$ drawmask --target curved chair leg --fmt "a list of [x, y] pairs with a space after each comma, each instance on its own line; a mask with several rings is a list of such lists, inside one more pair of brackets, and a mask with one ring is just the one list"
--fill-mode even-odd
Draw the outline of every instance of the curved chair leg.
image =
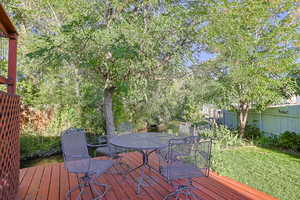
[[116, 163], [124, 169], [125, 168], [126, 169], [125, 172], [122, 172], [119, 174], [124, 175], [128, 175], [126, 174], [130, 171], [131, 167], [125, 162], [121, 161], [118, 161], [120, 162]]
[[201, 198], [197, 195], [194, 193], [192, 191], [190, 195], [195, 199], [199, 200], [203, 199]]
[[122, 176], [122, 180], [121, 182], [123, 183], [127, 181], [130, 183], [135, 184], [135, 181], [132, 181], [130, 178], [128, 181], [128, 176], [132, 168], [132, 167], [125, 162], [121, 161], [122, 157], [121, 157], [117, 159], [115, 163], [111, 169], [109, 169], [109, 173], [113, 175], [118, 175]]
[[80, 187], [80, 192], [77, 198], [77, 200], [81, 200], [81, 196], [85, 193], [84, 190], [85, 185], [84, 183], [82, 187]]
[[[127, 175], [127, 174], [130, 170], [131, 169], [129, 165], [125, 162], [124, 163], [121, 159], [123, 158], [121, 157], [117, 159], [116, 160], [116, 161], [114, 165], [113, 166], [115, 167], [109, 170], [111, 174], [122, 175], [122, 176]], [[121, 170], [117, 170], [120, 168], [121, 168]]]
[[80, 192], [76, 199], [79, 200], [81, 200], [81, 195], [85, 192], [83, 191], [85, 190], [81, 189], [85, 187], [85, 184], [82, 183], [82, 184], [77, 185], [71, 189], [66, 193], [66, 195], [65, 199], [68, 200], [70, 199], [71, 193], [72, 193], [79, 189], [80, 191]]
[[164, 197], [164, 199], [162, 200], [167, 200], [172, 197], [176, 197], [176, 200], [179, 199], [179, 195], [181, 194], [185, 195], [185, 199], [191, 199], [191, 197], [194, 199], [198, 200], [202, 199], [197, 195], [192, 192], [193, 188], [194, 189], [193, 187], [181, 185], [182, 186], [180, 186], [173, 192]]
[[[93, 199], [95, 200], [98, 200], [103, 198], [110, 188], [110, 186], [106, 184], [103, 184], [97, 181], [98, 180], [94, 180], [90, 182], [91, 189], [97, 194], [97, 197]], [[100, 191], [97, 190], [94, 185], [96, 185], [104, 188], [104, 192]]]
[[[80, 191], [79, 195], [77, 196], [76, 200], [81, 200], [81, 196], [85, 193], [85, 187], [86, 187], [90, 186], [93, 192], [98, 195], [92, 200], [99, 200], [103, 198], [109, 189], [110, 188], [109, 185], [98, 182], [95, 178], [93, 178], [87, 174], [86, 175], [82, 177], [79, 179], [80, 183], [81, 184], [79, 184], [68, 191], [66, 195], [66, 200], [70, 200], [71, 193], [79, 189]], [[95, 185], [99, 186], [104, 188], [104, 192], [100, 191], [95, 188]]]
[[[173, 192], [171, 193], [170, 193], [166, 196], [165, 196], [163, 200], [167, 200], [172, 197], [175, 196], [179, 195], [178, 194], [177, 192]], [[177, 197], [176, 196], [176, 198], [177, 198]]]

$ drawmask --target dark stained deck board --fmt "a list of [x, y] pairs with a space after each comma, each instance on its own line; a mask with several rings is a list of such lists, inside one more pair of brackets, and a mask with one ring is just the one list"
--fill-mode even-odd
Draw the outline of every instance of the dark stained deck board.
[[[77, 184], [78, 186], [79, 181], [78, 183], [78, 178], [76, 174], [70, 173], [68, 174], [69, 178], [69, 184], [70, 188], [72, 188], [76, 186]], [[71, 200], [76, 200], [76, 198], [79, 194], [79, 190], [77, 190], [72, 193], [71, 194]]]
[[[123, 185], [123, 189], [125, 185], [127, 189], [130, 185], [131, 191], [129, 193], [133, 195], [129, 197], [131, 198], [129, 199], [144, 199], [140, 197], [145, 197], [145, 199], [147, 199], [152, 200], [151, 196], [150, 191], [144, 188], [141, 189], [141, 193], [140, 195], [136, 195], [135, 192], [137, 182], [138, 176], [139, 178], [139, 173], [135, 172], [131, 172], [127, 177], [127, 181], [126, 178], [124, 181], [124, 177], [121, 178], [120, 183], [121, 184]], [[129, 165], [132, 167], [136, 165]]]
[[42, 177], [43, 179], [44, 168], [46, 167], [42, 166], [38, 166], [34, 175], [29, 188], [25, 199], [27, 200], [31, 200], [36, 199], [36, 197], [40, 188], [41, 184], [40, 185], [41, 181]]
[[66, 196], [66, 194], [69, 190], [70, 189], [69, 184], [69, 178], [68, 173], [64, 167], [64, 165], [60, 165], [60, 177], [58, 178], [60, 178], [59, 182], [60, 180], [60, 200], [65, 200]]
[[[148, 195], [152, 197], [152, 199], [156, 200], [157, 199], [164, 199], [162, 198], [166, 195], [162, 195], [158, 190], [157, 187], [161, 187], [159, 185], [155, 184], [152, 183], [154, 182], [148, 179], [145, 179], [145, 183], [151, 186], [142, 186], [142, 187], [148, 194]], [[140, 165], [142, 161], [141, 162], [142, 156], [136, 153], [130, 153], [129, 156], [125, 157], [127, 161], [127, 163], [131, 163], [132, 166], [136, 166]], [[136, 179], [138, 179], [140, 175], [141, 172], [135, 171], [133, 171], [132, 174], [135, 175]], [[145, 168], [144, 173], [148, 175], [153, 176], [154, 173], [149, 174], [148, 171], [148, 169], [146, 169]], [[168, 192], [165, 192], [165, 194], [168, 194]]]
[[212, 172], [211, 174], [210, 172], [210, 178], [214, 179], [221, 183], [222, 183], [222, 185], [226, 186], [229, 188], [239, 192], [240, 194], [249, 199], [276, 199], [276, 198], [264, 193], [254, 189], [249, 186], [242, 184], [234, 180], [227, 177], [217, 175], [217, 174]]
[[[51, 166], [52, 168], [52, 173], [49, 188], [49, 194], [47, 199], [50, 200], [59, 200], [60, 193], [59, 195], [60, 189], [60, 185], [61, 187], [60, 180], [60, 164], [56, 164]], [[46, 200], [46, 196], [45, 199]]]
[[30, 186], [32, 180], [37, 169], [37, 167], [32, 167], [34, 168], [28, 168], [25, 175], [22, 180], [21, 184], [20, 184], [18, 193], [17, 198], [19, 200], [19, 199], [21, 200], [25, 199]]
[[[150, 174], [148, 169], [144, 169], [144, 173], [149, 177], [151, 177], [151, 180], [148, 180], [147, 183], [152, 185], [152, 187], [155, 191], [156, 196], [154, 198], [156, 199], [161, 198], [165, 196], [165, 194], [169, 193], [172, 189], [173, 188], [169, 187], [169, 190], [164, 187], [164, 180], [158, 174], [154, 172], [150, 172]], [[137, 166], [141, 164], [142, 157], [135, 153], [135, 154], [130, 155], [132, 156], [125, 157], [129, 162], [133, 164], [133, 166]], [[148, 187], [150, 186], [145, 186]], [[159, 179], [160, 178], [162, 179]]]
[[198, 179], [194, 179], [194, 185], [197, 186], [202, 186], [198, 189], [202, 190], [202, 187], [212, 191], [213, 192], [218, 194], [227, 200], [247, 200], [249, 199], [245, 197], [241, 197], [236, 191], [232, 190], [227, 187], [225, 187], [217, 182], [213, 180], [205, 178], [196, 178]]
[[104, 174], [97, 179], [100, 183], [107, 184], [110, 186], [110, 187], [104, 198], [106, 199], [104, 200], [117, 199], [117, 197], [114, 190], [112, 189], [114, 181], [110, 180], [110, 178], [106, 175], [108, 174]]
[[110, 185], [112, 185], [112, 188], [118, 199], [127, 199], [129, 198], [126, 192], [127, 191], [124, 191], [121, 187], [120, 179], [118, 182], [115, 178], [117, 178], [114, 175], [110, 174], [106, 174], [107, 180], [111, 181], [110, 182]]
[[46, 166], [44, 170], [44, 173], [40, 183], [41, 184], [38, 193], [36, 200], [43, 200], [48, 197], [49, 193], [49, 189], [51, 178], [52, 168], [51, 164], [50, 166]]
[[[245, 200], [254, 199], [263, 199], [265, 198], [260, 198], [259, 195], [252, 194], [247, 191], [239, 190], [232, 185], [230, 184], [224, 183], [226, 182], [220, 182], [220, 180], [214, 180], [217, 181], [216, 185], [220, 185], [220, 183], [222, 183], [222, 188], [221, 186], [217, 186], [221, 188], [218, 191], [220, 190], [221, 192], [225, 186], [227, 192], [228, 191], [238, 191], [237, 193], [237, 197], [235, 198], [240, 199], [247, 199]], [[210, 177], [212, 178], [212, 174]]]
[[[123, 191], [126, 193], [128, 199], [136, 200], [140, 199], [136, 196], [133, 183], [131, 187], [128, 187], [129, 183], [125, 180], [127, 179], [121, 175], [117, 175], [115, 176], [111, 175], [112, 177], [112, 179], [110, 180], [118, 182], [121, 189]], [[116, 167], [113, 167], [114, 170], [117, 170]]]
[[23, 177], [24, 177], [26, 173], [28, 168], [24, 168], [23, 170], [20, 170], [19, 179], [19, 183], [22, 183]]
[[[135, 192], [136, 185], [137, 183], [136, 181], [138, 177], [136, 175], [135, 177], [133, 173], [130, 173], [130, 174], [126, 176], [126, 178], [123, 176], [121, 176], [121, 178], [120, 183], [121, 183], [126, 186], [126, 187], [132, 195], [130, 198], [130, 199], [134, 199], [141, 200], [139, 199], [146, 200], [152, 200], [152, 199], [149, 194], [148, 195], [144, 188], [142, 188], [142, 191], [140, 195], [136, 195]], [[122, 169], [119, 169], [123, 171], [128, 170], [124, 167], [119, 167]], [[131, 165], [131, 167], [134, 167], [136, 165]], [[125, 159], [120, 160], [123, 162], [124, 160]], [[114, 169], [116, 169], [115, 167]]]
[[[120, 179], [123, 178], [119, 175], [113, 175], [110, 173], [106, 173], [101, 176], [97, 180], [101, 183], [109, 184], [111, 187], [111, 192], [108, 192], [114, 194], [114, 197], [117, 199], [130, 199], [130, 195], [127, 194], [126, 188], [123, 188], [126, 190], [123, 190], [122, 186], [122, 182], [124, 182]], [[106, 159], [103, 157], [96, 158], [100, 160]], [[113, 171], [115, 169], [113, 168], [109, 169]], [[101, 181], [101, 177], [102, 179], [104, 181]], [[108, 197], [107, 199], [109, 199]]]
[[238, 188], [240, 192], [241, 191], [244, 191], [249, 193], [253, 195], [255, 195], [262, 199], [266, 199], [271, 198], [275, 199], [277, 198], [273, 197], [270, 195], [255, 189], [251, 187], [244, 184], [238, 182], [234, 180], [229, 178], [229, 177], [222, 176], [218, 176], [217, 174], [212, 172], [212, 177], [220, 180], [220, 182], [225, 183], [225, 182], [232, 185], [234, 188]]
[[[62, 163], [43, 166], [21, 169], [19, 181], [20, 181], [18, 196], [17, 200], [29, 199], [32, 200], [58, 200], [65, 199], [66, 192], [71, 188], [77, 185], [79, 181], [79, 175], [68, 173]], [[125, 180], [121, 175], [106, 173], [100, 176], [97, 180], [102, 183], [110, 185], [111, 188], [103, 200], [157, 200], [161, 199], [173, 190], [172, 189], [171, 185], [162, 177], [158, 174], [145, 169], [145, 174], [149, 176], [153, 181], [145, 180], [150, 186], [142, 186], [141, 193], [140, 195], [136, 195], [135, 191], [137, 179], [140, 177], [140, 169], [129, 174]], [[198, 188], [194, 192], [203, 199], [208, 200], [274, 200], [277, 199], [265, 193], [256, 190], [246, 185], [240, 183], [227, 177], [220, 176], [215, 173], [211, 173], [210, 177], [193, 178], [194, 187]], [[122, 161], [127, 163], [130, 167], [134, 167], [140, 164], [142, 161], [141, 153], [133, 152], [123, 155]], [[86, 194], [82, 196], [84, 200], [88, 200], [96, 196], [95, 195], [89, 186]], [[158, 167], [158, 162], [156, 156], [154, 155], [149, 157], [151, 165]], [[77, 191], [71, 195], [71, 200], [75, 200], [80, 191]], [[104, 157], [99, 157], [95, 159], [107, 159]], [[181, 181], [176, 182], [181, 184]]]

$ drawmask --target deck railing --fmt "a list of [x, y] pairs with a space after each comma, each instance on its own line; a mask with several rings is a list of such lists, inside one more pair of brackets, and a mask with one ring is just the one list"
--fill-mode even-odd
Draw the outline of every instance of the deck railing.
[[15, 199], [19, 185], [20, 150], [19, 140], [20, 124], [20, 97], [16, 95], [16, 74], [17, 40], [18, 34], [4, 9], [3, 5], [0, 2], [0, 36], [1, 40], [0, 47], [0, 60], [7, 64], [7, 68], [6, 77], [1, 76], [4, 75], [3, 69], [0, 70], [0, 84], [6, 85], [8, 93], [0, 91], [0, 200], [11, 200]]
[[20, 100], [19, 96], [15, 95], [10, 95], [4, 92], [0, 92], [0, 200], [10, 200], [14, 199], [17, 193], [19, 178], [20, 153], [19, 136], [20, 122], [19, 118], [20, 112]]

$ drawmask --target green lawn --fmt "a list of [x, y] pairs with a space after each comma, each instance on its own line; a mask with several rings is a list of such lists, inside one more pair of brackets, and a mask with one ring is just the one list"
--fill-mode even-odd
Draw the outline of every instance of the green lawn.
[[217, 172], [221, 175], [230, 177], [242, 183], [246, 184], [280, 199], [285, 200], [300, 200], [300, 157], [282, 152], [256, 147], [242, 147], [237, 149], [227, 150], [219, 154], [216, 153], [214, 158], [215, 162], [213, 168]]

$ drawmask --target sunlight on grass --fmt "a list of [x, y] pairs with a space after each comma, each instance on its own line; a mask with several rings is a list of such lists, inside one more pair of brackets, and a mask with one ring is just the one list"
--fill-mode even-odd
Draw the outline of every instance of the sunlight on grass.
[[221, 175], [230, 177], [242, 183], [246, 184], [280, 199], [287, 200], [300, 200], [300, 157], [274, 150], [270, 150], [257, 147], [243, 147], [236, 149], [228, 150], [216, 155], [218, 161], [213, 168]]

